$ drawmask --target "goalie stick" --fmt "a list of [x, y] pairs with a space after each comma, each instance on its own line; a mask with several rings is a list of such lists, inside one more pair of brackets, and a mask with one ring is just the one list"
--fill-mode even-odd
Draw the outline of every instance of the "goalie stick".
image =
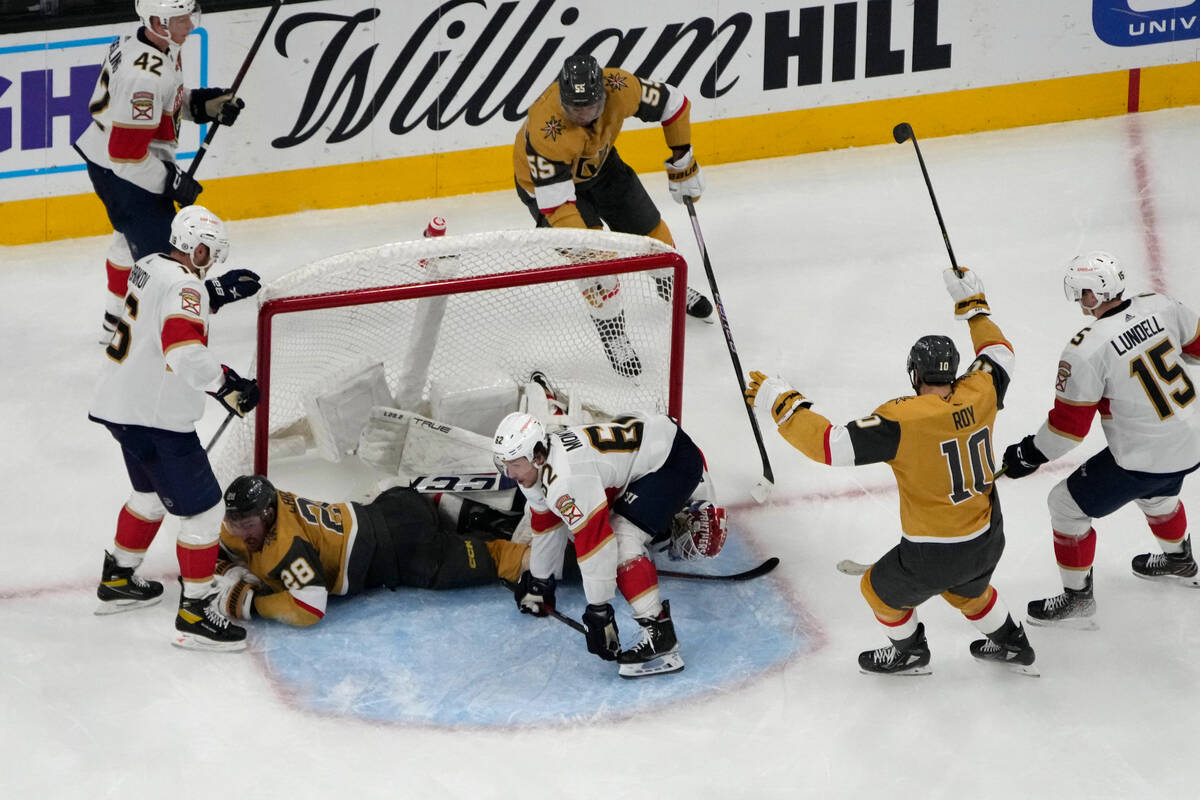
[[667, 569], [656, 569], [658, 576], [680, 579], [728, 582], [737, 582], [749, 580], [765, 575], [772, 571], [780, 562], [779, 557], [770, 557], [755, 567], [738, 573], [728, 574], [708, 574], [676, 571]]
[[515, 488], [517, 484], [510, 478], [497, 472], [490, 473], [477, 473], [416, 476], [411, 480], [410, 487], [421, 493], [466, 492], [500, 491]]

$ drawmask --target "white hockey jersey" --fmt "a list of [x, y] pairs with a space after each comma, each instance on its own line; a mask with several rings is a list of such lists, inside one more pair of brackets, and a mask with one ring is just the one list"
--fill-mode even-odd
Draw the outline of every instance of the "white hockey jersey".
[[223, 369], [207, 348], [209, 305], [207, 292], [199, 278], [175, 260], [159, 253], [139, 260], [131, 270], [122, 318], [105, 352], [106, 358], [88, 416], [99, 421], [157, 428], [188, 433], [204, 412], [205, 391], [214, 391], [223, 384]]
[[113, 43], [106, 57], [89, 106], [94, 120], [75, 141], [75, 145], [88, 160], [99, 166], [113, 169], [117, 176], [153, 193], [163, 193], [169, 171], [164, 163], [174, 161], [177, 145], [180, 119], [187, 113], [187, 93], [183, 86], [181, 58], [178, 52], [172, 57], [158, 49], [145, 38], [144, 29], [139, 29], [137, 35], [124, 37]]
[[[530, 569], [535, 577], [546, 578], [560, 570], [568, 538], [573, 538], [586, 594], [590, 587], [611, 583], [616, 573], [617, 548], [609, 518], [609, 501], [626, 491], [630, 483], [661, 468], [667, 460], [679, 428], [668, 416], [657, 415], [644, 418], [623, 417], [606, 424], [573, 426], [551, 434], [548, 458], [541, 469], [539, 482], [531, 489], [522, 488], [532, 513], [533, 540], [531, 544]], [[606, 602], [608, 597], [589, 597], [588, 602]]]
[[1200, 462], [1200, 428], [1194, 380], [1181, 356], [1200, 357], [1200, 316], [1186, 306], [1166, 296], [1151, 293], [1138, 295], [1081, 330], [1065, 347], [1058, 367], [1055, 402], [1047, 420], [1035, 436], [1036, 447], [1051, 460], [1075, 447], [1087, 433], [1097, 411], [1115, 463], [1128, 470], [1163, 474], [1188, 469]]

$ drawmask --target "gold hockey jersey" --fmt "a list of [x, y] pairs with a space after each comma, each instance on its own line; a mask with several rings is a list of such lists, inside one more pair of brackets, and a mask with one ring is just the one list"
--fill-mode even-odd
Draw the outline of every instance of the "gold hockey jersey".
[[836, 466], [886, 462], [891, 466], [899, 489], [901, 526], [904, 537], [914, 540], [967, 540], [985, 533], [990, 525], [995, 464], [992, 437], [996, 413], [1002, 407], [1014, 360], [1011, 346], [994, 323], [980, 315], [970, 321], [977, 356], [966, 374], [956, 380], [948, 398], [928, 394], [894, 399], [879, 406], [871, 416], [838, 426], [810, 409], [799, 409], [778, 428], [783, 437], [815, 461]]
[[603, 69], [606, 102], [601, 116], [589, 126], [578, 126], [568, 120], [562, 110], [557, 82], [551, 84], [532, 105], [514, 143], [513, 160], [515, 179], [523, 190], [536, 197], [538, 207], [554, 227], [586, 227], [575, 205], [575, 185], [595, 177], [603, 166], [627, 118], [634, 116], [645, 122], [661, 122], [668, 148], [690, 144], [690, 103], [681, 90], [670, 85], [638, 77], [621, 69]]
[[324, 617], [329, 594], [346, 595], [350, 589], [347, 573], [347, 564], [360, 528], [354, 507], [351, 503], [325, 503], [309, 500], [284, 491], [278, 491], [277, 518], [274, 530], [258, 553], [251, 553], [242, 540], [231, 533], [226, 524], [221, 524], [220, 545], [262, 580], [273, 593], [258, 592], [254, 600], [254, 608], [259, 615], [299, 626], [313, 625]]

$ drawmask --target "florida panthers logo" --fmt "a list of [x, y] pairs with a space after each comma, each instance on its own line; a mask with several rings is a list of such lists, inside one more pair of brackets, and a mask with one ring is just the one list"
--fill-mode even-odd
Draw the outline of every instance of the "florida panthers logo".
[[199, 292], [192, 288], [185, 288], [180, 291], [181, 307], [183, 311], [197, 316], [201, 316], [201, 298]]
[[556, 141], [558, 136], [563, 133], [564, 123], [558, 117], [551, 116], [545, 125], [541, 129], [545, 137], [552, 141]]
[[1055, 386], [1058, 392], [1065, 392], [1068, 381], [1071, 375], [1071, 364], [1065, 361], [1060, 361], [1058, 367]]
[[555, 503], [556, 508], [569, 527], [573, 527], [582, 520], [583, 515], [573, 498], [569, 495], [562, 495]]
[[132, 120], [153, 120], [154, 96], [152, 92], [134, 92], [131, 101]]

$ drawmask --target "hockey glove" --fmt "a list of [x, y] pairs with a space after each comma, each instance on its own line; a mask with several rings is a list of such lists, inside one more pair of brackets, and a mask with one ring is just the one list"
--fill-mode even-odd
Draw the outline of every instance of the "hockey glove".
[[604, 604], [588, 604], [582, 618], [586, 629], [586, 639], [588, 651], [607, 661], [615, 661], [620, 651], [619, 635], [612, 605], [607, 603]]
[[810, 408], [813, 404], [781, 377], [768, 377], [760, 371], [750, 371], [750, 380], [745, 393], [746, 401], [765, 423], [768, 417], [777, 425], [784, 424], [799, 408]]
[[555, 606], [555, 582], [553, 577], [542, 579], [535, 578], [528, 570], [523, 573], [519, 582], [513, 591], [517, 605], [521, 613], [526, 613], [541, 617], [547, 616]]
[[242, 378], [236, 372], [226, 365], [222, 365], [224, 380], [222, 385], [218, 390], [208, 392], [229, 411], [241, 417], [250, 412], [259, 403], [260, 393], [256, 380]]
[[947, 290], [955, 304], [955, 314], [957, 320], [968, 320], [979, 314], [990, 314], [990, 309], [984, 293], [984, 287], [982, 281], [977, 274], [964, 267], [960, 267], [961, 277], [952, 268], [944, 270], [943, 277]]
[[[705, 189], [705, 182], [700, 167], [694, 158], [690, 145], [686, 150], [679, 154], [672, 160], [664, 161], [669, 181], [669, 191], [675, 201], [682, 204], [685, 196], [698, 201]], [[673, 155], [679, 152], [675, 150]]]
[[230, 126], [235, 122], [241, 110], [245, 105], [243, 100], [235, 96], [230, 89], [212, 87], [190, 90], [189, 109], [193, 120], [198, 124], [216, 122], [221, 125]]
[[181, 207], [185, 207], [194, 204], [198, 196], [203, 190], [202, 186], [192, 177], [182, 170], [174, 162], [165, 162], [168, 172], [164, 194], [169, 197]]
[[250, 297], [257, 293], [261, 287], [259, 275], [248, 269], [232, 269], [219, 276], [206, 280], [205, 284], [210, 302], [210, 309], [214, 313], [228, 303]]
[[1028, 476], [1037, 470], [1039, 466], [1050, 460], [1035, 446], [1033, 434], [1026, 436], [1018, 443], [1009, 446], [1005, 451], [1003, 459], [1004, 474], [1011, 478], [1016, 479]]

